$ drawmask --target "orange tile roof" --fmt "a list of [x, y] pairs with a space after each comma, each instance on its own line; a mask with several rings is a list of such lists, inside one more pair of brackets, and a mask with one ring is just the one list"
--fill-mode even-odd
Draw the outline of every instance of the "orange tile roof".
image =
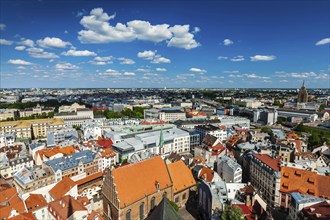
[[272, 168], [272, 169], [276, 171], [280, 171], [279, 162], [280, 164], [280, 157], [274, 158], [273, 158], [270, 156], [266, 154], [258, 154], [254, 153], [253, 155], [265, 164]]
[[103, 176], [103, 173], [102, 172], [99, 172], [95, 173], [79, 180], [77, 181], [76, 182], [76, 183], [78, 186], [88, 182], [94, 180]]
[[241, 137], [237, 135], [233, 136], [231, 138], [227, 143], [228, 144], [231, 146], [235, 145], [237, 142]]
[[289, 143], [295, 143], [296, 148], [298, 153], [301, 153], [302, 151], [302, 140], [288, 140]]
[[107, 148], [101, 153], [102, 157], [108, 158], [116, 156], [116, 154], [111, 148]]
[[8, 189], [0, 191], [0, 204], [7, 204], [4, 206], [0, 206], [0, 219], [6, 218], [7, 219], [13, 209], [20, 213], [26, 211], [25, 208], [24, 203], [20, 198], [16, 189], [16, 187], [13, 187]]
[[202, 178], [203, 176], [203, 179], [207, 182], [211, 182], [213, 180], [214, 176], [214, 171], [211, 169], [207, 167], [203, 167], [200, 171], [198, 177], [198, 178]]
[[58, 199], [62, 197], [72, 188], [76, 185], [77, 185], [75, 181], [74, 181], [70, 178], [66, 176], [61, 180], [49, 191], [50, 195], [54, 198], [54, 200]]
[[50, 148], [39, 150], [36, 153], [36, 155], [39, 154], [42, 160], [44, 155], [49, 158], [59, 153], [62, 153], [64, 156], [73, 154], [75, 153], [75, 149], [74, 146], [69, 146], [61, 148], [62, 147], [56, 146], [57, 147]]
[[32, 213], [28, 212], [29, 213], [22, 213], [18, 215], [8, 219], [9, 220], [36, 220], [36, 219], [34, 215]]
[[120, 201], [120, 208], [123, 208], [128, 205], [150, 194], [157, 192], [156, 185], [158, 182], [161, 190], [168, 187], [172, 185], [171, 179], [164, 161], [160, 156], [158, 156], [137, 163], [117, 168], [111, 171], [111, 174], [114, 178], [114, 183], [116, 184], [117, 196]]
[[198, 156], [194, 158], [193, 159], [193, 163], [198, 164], [203, 163], [201, 164], [205, 164], [205, 162], [202, 156]]
[[62, 219], [67, 219], [71, 216], [72, 216], [74, 212], [79, 211], [86, 211], [87, 214], [87, 210], [85, 207], [82, 203], [82, 200], [76, 199], [75, 199], [69, 195], [67, 195], [63, 197], [54, 201], [50, 202], [48, 206], [49, 213], [53, 215], [54, 217], [54, 211], [56, 214], [56, 216], [58, 216]]
[[96, 216], [98, 219], [99, 220], [103, 220], [102, 216], [97, 212], [93, 210], [92, 210], [90, 214], [87, 216], [87, 220], [94, 220]]
[[30, 211], [34, 211], [46, 206], [47, 206], [47, 203], [44, 197], [40, 194], [30, 194], [28, 198], [25, 201], [26, 206], [29, 212]]
[[288, 138], [293, 139], [299, 139], [299, 135], [298, 135], [294, 133], [291, 133], [287, 135]]
[[168, 164], [168, 169], [172, 179], [174, 188], [174, 193], [176, 193], [191, 187], [195, 185], [196, 183], [192, 174], [191, 170], [186, 166], [182, 160], [172, 163]]
[[330, 186], [330, 176], [319, 175], [315, 172], [312, 171], [289, 167], [283, 166], [282, 165], [281, 170], [280, 191], [285, 192], [299, 192], [303, 194], [307, 194], [309, 193], [314, 196], [322, 197], [330, 199], [330, 192], [328, 187]]

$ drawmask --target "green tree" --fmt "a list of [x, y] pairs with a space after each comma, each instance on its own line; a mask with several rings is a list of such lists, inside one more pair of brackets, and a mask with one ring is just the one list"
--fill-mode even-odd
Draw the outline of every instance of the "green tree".
[[325, 107], [327, 107], [323, 104], [321, 104], [319, 108], [319, 111], [321, 111], [325, 110]]
[[305, 127], [302, 122], [293, 130], [300, 132], [304, 132], [305, 131]]
[[270, 136], [273, 132], [271, 128], [267, 126], [264, 126], [261, 128], [261, 132], [266, 133], [268, 133]]
[[311, 133], [313, 134], [308, 138], [308, 145], [310, 146], [314, 146], [322, 143], [320, 136], [315, 133]]
[[235, 206], [231, 207], [230, 205], [226, 205], [224, 208], [224, 209], [221, 215], [221, 220], [241, 220], [243, 216], [242, 210], [239, 207]]

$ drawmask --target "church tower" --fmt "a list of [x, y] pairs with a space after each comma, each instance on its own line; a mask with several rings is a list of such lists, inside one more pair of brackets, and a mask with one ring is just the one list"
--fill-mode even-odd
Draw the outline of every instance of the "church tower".
[[308, 100], [308, 94], [304, 84], [304, 80], [301, 88], [298, 94], [298, 98], [297, 101], [299, 103], [306, 103]]

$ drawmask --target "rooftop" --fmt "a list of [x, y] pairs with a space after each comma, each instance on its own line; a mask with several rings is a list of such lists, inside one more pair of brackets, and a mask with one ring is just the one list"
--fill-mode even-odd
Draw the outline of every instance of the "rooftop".
[[168, 164], [168, 169], [173, 182], [174, 189], [174, 193], [176, 193], [188, 188], [189, 188], [195, 185], [196, 183], [192, 174], [191, 170], [186, 166], [182, 160], [176, 162]]

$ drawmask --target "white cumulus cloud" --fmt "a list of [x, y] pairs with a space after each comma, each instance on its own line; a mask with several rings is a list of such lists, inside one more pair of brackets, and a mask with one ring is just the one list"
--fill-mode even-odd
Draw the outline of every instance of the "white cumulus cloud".
[[195, 68], [190, 68], [191, 73], [192, 72], [196, 72], [202, 74], [206, 73], [207, 71], [203, 69]]
[[124, 74], [122, 75], [127, 76], [133, 76], [137, 75], [133, 72], [124, 72]]
[[124, 64], [129, 65], [135, 64], [135, 61], [131, 59], [120, 57], [122, 58], [118, 58], [119, 61], [121, 61], [120, 64]]
[[130, 42], [134, 40], [141, 40], [154, 42], [156, 43], [164, 41], [168, 41], [168, 46], [178, 47], [180, 48], [191, 49], [200, 45], [194, 39], [194, 35], [189, 32], [189, 25], [176, 25], [172, 27], [167, 24], [160, 24], [154, 25], [147, 21], [137, 20], [133, 20], [126, 23], [127, 24], [119, 23], [112, 25], [108, 22], [116, 17], [114, 15], [110, 16], [100, 8], [93, 8], [89, 15], [85, 16], [81, 19], [80, 23], [85, 29], [78, 32], [78, 38], [81, 43], [98, 43], [121, 42]]
[[32, 63], [19, 59], [14, 59], [16, 60], [11, 59], [9, 60], [8, 61], [9, 64], [20, 65], [32, 65]]
[[145, 50], [147, 51], [139, 52], [137, 55], [138, 57], [146, 60], [152, 60], [156, 54], [157, 51]]
[[0, 45], [12, 45], [13, 43], [13, 41], [8, 40], [4, 39], [0, 39]]
[[24, 46], [17, 46], [16, 45], [15, 50], [21, 51], [25, 50], [26, 47]]
[[171, 63], [171, 60], [167, 58], [163, 57], [159, 55], [156, 55], [152, 61], [150, 62], [155, 64], [164, 63]]
[[234, 42], [232, 40], [228, 39], [224, 39], [223, 42], [224, 45], [227, 46], [234, 44]]
[[166, 72], [168, 70], [165, 68], [156, 68], [156, 71], [159, 72]]
[[244, 56], [236, 56], [230, 59], [230, 60], [234, 62], [240, 62], [245, 60]]
[[37, 40], [37, 44], [41, 47], [46, 48], [66, 48], [64, 47], [68, 46], [72, 44], [70, 42], [66, 42], [59, 38], [53, 37], [46, 37], [43, 39]]
[[62, 71], [69, 70], [75, 70], [79, 69], [79, 67], [73, 64], [67, 62], [65, 63], [60, 63], [56, 64], [55, 68], [58, 70]]
[[29, 47], [34, 47], [34, 41], [30, 39], [21, 39], [22, 41], [17, 44], [19, 44]]
[[44, 50], [45, 49], [32, 47], [27, 49], [26, 50], [31, 57], [45, 59], [54, 59], [59, 57], [54, 53], [44, 51]]
[[87, 50], [82, 50], [82, 51], [70, 49], [70, 50], [67, 51], [62, 53], [62, 55], [67, 56], [96, 56], [98, 55], [94, 52]]
[[225, 56], [218, 56], [217, 59], [220, 60], [227, 60], [229, 58]]
[[256, 55], [252, 57], [250, 57], [251, 61], [270, 61], [276, 59], [276, 56], [270, 55]]
[[315, 45], [319, 46], [320, 45], [329, 44], [330, 42], [330, 38], [325, 38], [317, 42], [316, 43]]

